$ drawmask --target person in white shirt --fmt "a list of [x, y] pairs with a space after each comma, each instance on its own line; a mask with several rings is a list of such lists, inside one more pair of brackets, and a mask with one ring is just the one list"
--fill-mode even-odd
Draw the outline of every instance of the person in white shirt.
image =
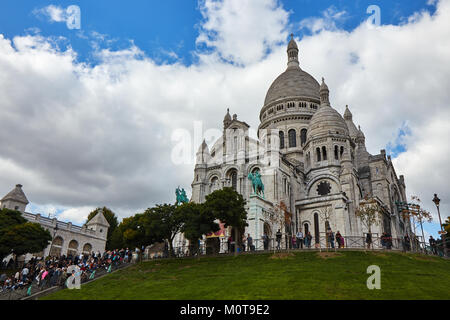
[[26, 282], [29, 271], [29, 269], [25, 266], [22, 271], [22, 278], [23, 282]]
[[303, 240], [304, 236], [301, 230], [300, 228], [296, 235], [296, 238], [297, 248], [299, 248], [303, 249]]

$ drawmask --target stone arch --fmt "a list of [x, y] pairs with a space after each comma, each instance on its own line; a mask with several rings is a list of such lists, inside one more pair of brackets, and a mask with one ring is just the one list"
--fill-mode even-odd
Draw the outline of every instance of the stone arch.
[[67, 254], [67, 255], [71, 255], [73, 256], [77, 254], [78, 252], [78, 247], [79, 245], [77, 241], [75, 240], [71, 240], [69, 243]]
[[217, 175], [213, 175], [209, 181], [210, 185], [211, 192], [213, 192], [220, 189], [220, 181]]
[[335, 177], [329, 174], [322, 174], [312, 179], [308, 184], [306, 189], [307, 191], [308, 196], [310, 196], [311, 187], [315, 184], [314, 183], [320, 180], [325, 179], [325, 180], [328, 179], [333, 181], [338, 187], [338, 188], [340, 192], [340, 184], [339, 180]]
[[86, 254], [90, 254], [92, 251], [92, 245], [90, 243], [86, 243], [85, 245], [84, 243], [83, 249], [83, 253]]
[[238, 191], [237, 187], [238, 181], [238, 171], [236, 168], [232, 167], [227, 170], [226, 177], [230, 180], [231, 186], [235, 191]]
[[263, 230], [264, 234], [265, 234], [270, 238], [272, 238], [272, 229], [269, 223], [268, 222], [264, 222], [263, 226]]
[[297, 147], [297, 139], [296, 134], [297, 134], [295, 129], [290, 129], [288, 132], [289, 144], [289, 148], [293, 148]]
[[311, 222], [308, 220], [304, 220], [303, 222], [302, 220], [300, 227], [304, 235], [305, 236], [306, 236], [308, 231], [311, 232]]
[[214, 176], [218, 176], [217, 177], [219, 180], [219, 182], [222, 176], [222, 173], [220, 171], [216, 170], [215, 170], [211, 172], [207, 175], [206, 181], [210, 182]]
[[280, 149], [284, 149], [285, 147], [285, 141], [284, 132], [280, 130], [279, 133], [279, 140], [280, 144], [278, 145], [280, 145]]
[[306, 143], [307, 139], [307, 130], [308, 129], [304, 128], [302, 130], [301, 128], [300, 134], [301, 146], [302, 146]]
[[322, 149], [322, 158], [325, 162], [328, 158], [327, 155], [327, 150], [326, 146], [323, 146]]
[[315, 212], [313, 216], [314, 216], [314, 236], [315, 242], [316, 244], [320, 243], [320, 235], [319, 216], [318, 212]]
[[51, 246], [51, 250], [49, 254], [49, 255], [53, 257], [57, 257], [61, 256], [63, 244], [64, 244], [64, 240], [61, 236], [57, 236], [53, 241]]

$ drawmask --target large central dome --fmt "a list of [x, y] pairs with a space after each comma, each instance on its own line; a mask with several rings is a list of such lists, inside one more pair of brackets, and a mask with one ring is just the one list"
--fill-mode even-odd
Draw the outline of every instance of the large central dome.
[[283, 99], [289, 97], [303, 97], [318, 100], [320, 99], [319, 93], [320, 87], [319, 83], [309, 74], [301, 69], [299, 66], [289, 66], [287, 70], [280, 75], [271, 85], [267, 93], [264, 104], [266, 106], [280, 99]]

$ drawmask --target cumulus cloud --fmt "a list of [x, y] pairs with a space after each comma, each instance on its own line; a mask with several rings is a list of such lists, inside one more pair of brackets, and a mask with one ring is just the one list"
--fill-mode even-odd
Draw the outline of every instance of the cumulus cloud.
[[214, 0], [201, 0], [199, 6], [204, 20], [200, 28], [200, 33], [197, 39], [197, 44], [205, 44], [209, 47], [214, 48], [219, 55], [225, 59], [234, 63], [246, 65], [252, 63], [258, 62], [277, 46], [284, 42], [288, 33], [286, 27], [288, 23], [289, 13], [283, 9], [278, 0], [262, 0], [258, 1], [242, 0], [230, 0], [226, 1]]
[[62, 7], [53, 5], [50, 5], [43, 8], [33, 10], [33, 14], [37, 16], [44, 16], [48, 18], [50, 22], [62, 22], [66, 21], [66, 15], [65, 11]]
[[334, 31], [338, 30], [338, 26], [345, 21], [348, 17], [347, 11], [343, 10], [339, 11], [335, 6], [331, 6], [322, 12], [321, 17], [312, 17], [306, 18], [302, 20], [298, 23], [298, 29], [300, 30], [305, 29], [314, 34], [320, 32], [324, 30], [330, 30]]
[[[187, 67], [178, 62], [159, 65], [133, 44], [126, 50], [115, 51], [97, 48], [98, 63], [94, 67], [76, 61], [76, 53], [70, 47], [58, 46], [54, 40], [31, 35], [9, 39], [0, 36], [0, 107], [2, 111], [0, 170], [2, 176], [0, 188], [6, 194], [16, 183], [22, 183], [29, 200], [36, 205], [52, 204], [60, 208], [76, 208], [64, 211], [63, 217], [81, 221], [93, 207], [107, 205], [123, 217], [137, 212], [157, 203], [174, 201], [174, 190], [179, 184], [188, 190], [193, 178], [194, 163], [175, 165], [171, 159], [174, 143], [171, 138], [174, 131], [181, 128], [193, 133], [194, 121], [202, 121], [203, 129], [220, 128], [227, 107], [255, 129], [259, 123], [259, 112], [270, 84], [286, 67], [286, 42], [292, 26], [288, 24], [289, 13], [276, 1], [220, 1], [206, 0], [199, 3], [204, 19], [200, 25], [197, 43], [205, 45], [211, 50], [196, 52], [199, 61]], [[405, 174], [408, 194], [417, 194], [429, 204], [429, 195], [437, 191], [442, 199], [450, 199], [446, 181], [450, 174], [445, 160], [448, 153], [449, 88], [450, 70], [450, 1], [440, 1], [433, 17], [426, 12], [417, 13], [415, 19], [399, 26], [388, 25], [372, 28], [364, 23], [351, 32], [323, 25], [299, 41], [301, 67], [318, 79], [324, 76], [329, 87], [332, 105], [342, 113], [348, 103], [355, 119], [365, 132], [368, 151], [374, 155], [391, 143], [392, 149], [400, 141], [405, 150], [394, 161], [398, 175]], [[406, 122], [410, 131], [399, 141], [398, 134]], [[200, 142], [192, 142], [190, 151], [193, 156]], [[449, 208], [443, 201], [441, 210], [447, 213]]]

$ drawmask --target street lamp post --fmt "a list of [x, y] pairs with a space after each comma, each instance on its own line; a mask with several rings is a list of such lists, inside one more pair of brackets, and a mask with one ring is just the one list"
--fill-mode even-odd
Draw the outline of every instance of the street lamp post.
[[58, 230], [58, 226], [56, 223], [56, 226], [55, 226], [52, 240], [49, 251], [49, 256], [51, 257], [52, 250], [53, 244], [56, 234]]
[[446, 258], [448, 254], [447, 250], [446, 237], [446, 233], [443, 227], [441, 219], [440, 212], [439, 208], [440, 200], [437, 195], [438, 194], [434, 194], [434, 197], [432, 201], [434, 202], [437, 208], [440, 224], [441, 228], [441, 232], [444, 248], [444, 255]]

